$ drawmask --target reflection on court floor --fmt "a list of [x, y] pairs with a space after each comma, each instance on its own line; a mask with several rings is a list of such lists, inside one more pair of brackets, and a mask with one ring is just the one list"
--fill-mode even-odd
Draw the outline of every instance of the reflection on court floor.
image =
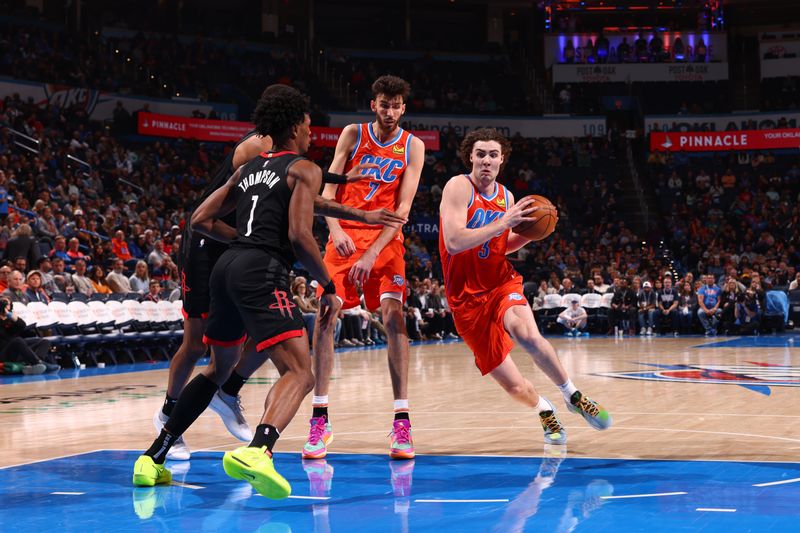
[[800, 465], [787, 463], [630, 460], [570, 458], [567, 451], [554, 447], [543, 451], [543, 457], [450, 456], [420, 456], [409, 462], [391, 461], [383, 455], [331, 454], [327, 460], [300, 461], [297, 454], [276, 454], [276, 464], [294, 487], [291, 499], [273, 502], [254, 493], [249, 485], [229, 479], [222, 470], [220, 452], [197, 452], [187, 463], [172, 463], [174, 484], [152, 488], [134, 488], [130, 483], [131, 468], [138, 451], [99, 451], [0, 470], [0, 501], [4, 502], [0, 525], [2, 531], [251, 531], [270, 532], [387, 531], [654, 531], [695, 530], [712, 531], [766, 530], [787, 531], [796, 527], [795, 509], [800, 495]]

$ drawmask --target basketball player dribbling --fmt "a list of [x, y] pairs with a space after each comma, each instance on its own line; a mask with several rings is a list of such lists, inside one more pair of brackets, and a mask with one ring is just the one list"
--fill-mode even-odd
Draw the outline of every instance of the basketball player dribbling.
[[496, 180], [506, 159], [510, 156], [511, 144], [494, 129], [479, 129], [466, 134], [459, 151], [464, 164], [471, 168], [471, 173], [452, 177], [443, 190], [440, 211], [440, 248], [447, 296], [457, 330], [474, 354], [476, 364], [483, 376], [489, 374], [514, 399], [534, 409], [544, 430], [544, 444], [565, 444], [567, 440], [566, 430], [557, 417], [555, 407], [535, 390], [531, 382], [523, 376], [509, 355], [515, 341], [532, 356], [537, 365], [560, 390], [570, 411], [580, 414], [595, 429], [604, 430], [611, 426], [612, 418], [604, 408], [580, 392], [572, 382], [561, 364], [554, 348], [539, 332], [531, 309], [523, 295], [522, 280], [505, 256], [527, 244], [530, 240], [509, 231], [518, 224], [536, 217], [537, 208], [530, 198], [515, 204], [513, 195]]
[[[315, 199], [322, 182], [322, 171], [318, 166], [300, 155], [308, 150], [310, 142], [309, 100], [296, 90], [283, 85], [273, 85], [267, 89], [254, 114], [257, 131], [274, 139], [276, 151], [261, 153], [238, 170], [224, 185], [205, 200], [192, 215], [192, 227], [207, 236], [231, 244], [214, 266], [210, 281], [210, 308], [204, 340], [212, 349], [211, 363], [184, 387], [170, 417], [154, 442], [134, 464], [133, 484], [139, 486], [151, 486], [171, 482], [171, 474], [164, 465], [169, 448], [209, 405], [219, 386], [227, 380], [239, 358], [239, 348], [249, 336], [254, 341], [258, 352], [266, 351], [280, 373], [280, 377], [266, 397], [264, 412], [250, 444], [225, 453], [223, 460], [224, 470], [233, 478], [248, 481], [260, 494], [273, 499], [286, 498], [291, 492], [290, 484], [273, 468], [272, 450], [282, 430], [289, 424], [303, 399], [313, 388], [309, 345], [302, 317], [289, 296], [289, 271], [298, 259], [324, 289], [320, 299], [320, 324], [330, 328], [341, 306], [334, 282], [323, 262], [312, 232]], [[220, 219], [235, 209], [236, 229]]]
[[[330, 239], [326, 247], [324, 261], [336, 284], [338, 297], [346, 309], [361, 305], [357, 287], [361, 285], [367, 308], [373, 310], [380, 308], [387, 333], [389, 367], [393, 390], [395, 415], [390, 438], [390, 456], [395, 459], [410, 459], [414, 457], [408, 402], [408, 339], [402, 307], [405, 295], [405, 263], [402, 231], [390, 227], [382, 228], [360, 223], [344, 222], [329, 218]], [[333, 198], [344, 205], [366, 209], [381, 207], [395, 210], [399, 216], [407, 217], [416, 193], [424, 160], [424, 143], [398, 126], [410, 89], [407, 82], [395, 76], [382, 76], [373, 83], [371, 107], [376, 116], [373, 122], [347, 125], [338, 141], [330, 168], [331, 173], [346, 171], [361, 163], [376, 163], [380, 168], [367, 171], [369, 179], [345, 185], [326, 185], [322, 197]], [[328, 415], [328, 391], [333, 359], [334, 330], [326, 326], [314, 329], [314, 363], [315, 385], [309, 435], [302, 451], [303, 459], [319, 459], [325, 457], [333, 437], [332, 428]]]
[[[169, 418], [179, 395], [200, 358], [206, 353], [206, 346], [203, 342], [205, 323], [209, 310], [209, 278], [218, 259], [228, 249], [227, 245], [192, 230], [188, 224], [183, 234], [178, 260], [181, 275], [184, 333], [180, 347], [171, 359], [165, 401], [153, 416], [153, 423], [158, 434]], [[250, 340], [243, 345], [240, 362], [212, 399], [210, 408], [219, 414], [229, 432], [239, 440], [247, 442], [252, 439], [252, 433], [242, 413], [239, 392], [248, 379], [266, 360], [266, 356], [257, 352], [254, 343]], [[225, 184], [234, 171], [261, 153], [272, 149], [272, 138], [258, 135], [255, 129], [240, 139], [221, 164], [200, 197], [200, 203]], [[355, 218], [362, 221], [379, 224], [402, 224], [405, 220], [384, 209], [368, 212], [338, 206], [333, 202], [317, 196], [315, 203], [315, 214]], [[359, 181], [361, 171], [378, 167], [368, 164], [351, 169], [347, 176], [340, 176], [327, 172], [323, 173], [323, 182]], [[182, 435], [173, 444], [167, 457], [171, 460], [189, 460], [191, 455]], [[230, 226], [236, 226], [236, 213], [232, 212], [221, 219]]]

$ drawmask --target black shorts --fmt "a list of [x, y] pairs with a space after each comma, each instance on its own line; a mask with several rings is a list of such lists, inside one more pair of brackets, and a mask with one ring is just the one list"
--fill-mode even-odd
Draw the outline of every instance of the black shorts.
[[209, 286], [210, 276], [215, 264], [227, 248], [224, 244], [215, 241], [196, 232], [192, 232], [187, 226], [183, 233], [178, 259], [182, 293], [183, 312], [184, 318], [206, 318], [208, 314], [210, 298]]
[[290, 338], [302, 336], [306, 333], [302, 316], [293, 300], [289, 287], [287, 268], [265, 251], [249, 248], [231, 248], [222, 255], [214, 267], [210, 282], [211, 300], [204, 341], [207, 345], [228, 347], [243, 344], [248, 336], [256, 341], [258, 352]]

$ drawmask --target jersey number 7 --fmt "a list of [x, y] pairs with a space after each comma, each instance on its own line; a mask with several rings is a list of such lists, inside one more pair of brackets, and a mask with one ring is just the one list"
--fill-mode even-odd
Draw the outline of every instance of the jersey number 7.
[[365, 196], [364, 200], [368, 201], [369, 200], [376, 194], [380, 185], [380, 182], [372, 181], [369, 184], [370, 189], [369, 193]]

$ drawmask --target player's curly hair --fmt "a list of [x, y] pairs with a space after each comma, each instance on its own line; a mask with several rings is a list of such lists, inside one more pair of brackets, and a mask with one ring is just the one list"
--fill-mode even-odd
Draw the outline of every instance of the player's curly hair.
[[406, 102], [410, 93], [410, 86], [408, 82], [399, 77], [391, 75], [385, 75], [376, 79], [372, 86], [373, 99], [382, 94], [390, 98], [400, 95], [405, 103]]
[[501, 147], [501, 153], [504, 159], [500, 169], [501, 172], [509, 160], [512, 151], [512, 147], [508, 139], [497, 130], [493, 128], [481, 128], [472, 131], [467, 134], [462, 141], [459, 148], [459, 154], [465, 166], [471, 169], [472, 165], [470, 160], [470, 156], [475, 143], [481, 141], [495, 141], [499, 143]]
[[292, 127], [304, 121], [305, 117], [310, 111], [310, 105], [309, 98], [294, 88], [279, 83], [266, 88], [257, 102], [252, 118], [259, 135], [272, 137], [274, 143], [286, 139], [289, 135]]

